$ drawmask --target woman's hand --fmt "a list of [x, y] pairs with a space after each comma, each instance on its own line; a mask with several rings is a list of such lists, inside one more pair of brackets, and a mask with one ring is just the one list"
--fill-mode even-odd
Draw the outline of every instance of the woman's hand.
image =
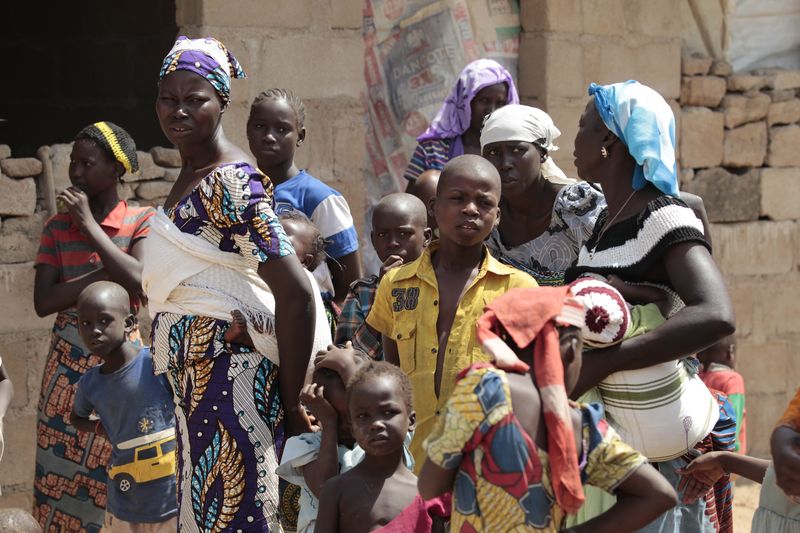
[[97, 225], [90, 208], [88, 196], [81, 190], [74, 186], [66, 189], [58, 196], [66, 207], [76, 227], [80, 230], [85, 231], [92, 225]]

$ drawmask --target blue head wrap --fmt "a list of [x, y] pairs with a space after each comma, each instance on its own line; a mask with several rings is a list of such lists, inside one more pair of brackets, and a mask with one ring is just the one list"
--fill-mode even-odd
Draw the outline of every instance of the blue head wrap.
[[591, 82], [588, 93], [595, 98], [595, 105], [606, 127], [624, 143], [637, 164], [632, 181], [633, 190], [640, 190], [649, 182], [665, 194], [678, 198], [679, 194], [675, 153], [675, 127], [674, 116], [669, 105], [656, 91], [633, 80], [625, 82], [602, 86]]

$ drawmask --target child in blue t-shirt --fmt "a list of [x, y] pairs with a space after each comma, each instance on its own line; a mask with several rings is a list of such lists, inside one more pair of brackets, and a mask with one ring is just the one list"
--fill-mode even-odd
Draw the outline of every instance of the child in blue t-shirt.
[[[108, 495], [104, 531], [133, 531], [141, 524], [146, 524], [149, 532], [173, 532], [177, 530], [176, 465], [176, 447], [173, 396], [165, 377], [154, 375], [151, 355], [148, 348], [139, 349], [126, 339], [135, 324], [135, 317], [130, 313], [128, 292], [116, 283], [103, 281], [92, 284], [82, 291], [77, 302], [79, 332], [87, 347], [105, 362], [87, 371], [78, 382], [70, 421], [78, 430], [99, 433], [113, 444], [112, 459], [108, 469]], [[94, 412], [100, 419], [89, 418]]]
[[259, 169], [267, 175], [275, 186], [274, 193], [276, 215], [280, 215], [282, 210], [290, 208], [302, 211], [320, 231], [322, 237], [329, 242], [325, 249], [329, 259], [315, 270], [314, 274], [324, 298], [332, 299], [338, 306], [342, 305], [351, 284], [362, 277], [361, 263], [358, 251], [358, 238], [348, 204], [344, 197], [336, 190], [297, 167], [294, 161], [294, 152], [305, 140], [305, 107], [301, 99], [284, 89], [270, 89], [258, 95], [253, 102], [247, 124], [247, 135], [251, 151], [257, 160]]

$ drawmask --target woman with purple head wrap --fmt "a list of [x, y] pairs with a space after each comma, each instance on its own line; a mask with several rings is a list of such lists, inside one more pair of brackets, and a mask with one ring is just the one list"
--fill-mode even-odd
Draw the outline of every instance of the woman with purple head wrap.
[[480, 154], [480, 132], [484, 117], [496, 109], [508, 104], [517, 104], [519, 100], [512, 76], [505, 67], [490, 59], [479, 59], [468, 64], [462, 71], [455, 85], [426, 131], [417, 138], [418, 145], [412, 156], [404, 176], [409, 181], [409, 189], [421, 173], [429, 169], [441, 170], [450, 159], [465, 154]]
[[[182, 168], [163, 208], [153, 218], [153, 228], [144, 250], [143, 283], [153, 321], [151, 346], [155, 373], [166, 373], [174, 391], [178, 447], [177, 451], [179, 522], [181, 531], [235, 531], [262, 532], [279, 530], [277, 456], [286, 435], [307, 431], [308, 420], [298, 400], [316, 333], [314, 289], [273, 210], [272, 185], [246, 153], [226, 138], [220, 119], [230, 100], [231, 79], [245, 77], [240, 65], [220, 42], [212, 38], [190, 39], [180, 36], [162, 64], [156, 110], [162, 130], [180, 152]], [[238, 308], [246, 318], [250, 342], [231, 337], [231, 311]]]

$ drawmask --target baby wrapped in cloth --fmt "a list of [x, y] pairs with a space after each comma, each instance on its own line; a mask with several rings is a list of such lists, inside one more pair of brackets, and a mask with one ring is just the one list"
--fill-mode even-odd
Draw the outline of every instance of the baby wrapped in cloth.
[[[247, 328], [256, 351], [280, 366], [275, 325], [275, 299], [269, 287], [241, 255], [222, 251], [203, 238], [180, 231], [160, 207], [150, 222], [150, 235], [143, 241], [144, 251], [142, 285], [148, 296], [148, 308], [152, 318], [159, 312], [203, 316], [230, 321], [232, 309], [239, 309], [247, 319]], [[320, 293], [312, 274], [304, 269], [312, 286], [316, 314], [314, 342], [309, 363], [313, 365], [313, 356], [319, 351], [325, 350], [332, 341]], [[167, 371], [154, 361], [157, 373]]]
[[[697, 374], [696, 365], [687, 359], [662, 363], [641, 369], [615, 372], [599, 383], [597, 389], [603, 401], [607, 417], [623, 440], [644, 454], [652, 462], [667, 461], [683, 455], [709, 434], [719, 418], [719, 406]], [[582, 331], [585, 345], [595, 348], [604, 348], [655, 329], [666, 320], [655, 304], [629, 306], [619, 292], [609, 284], [592, 276], [576, 279], [570, 286], [574, 295], [584, 303], [586, 310]]]

